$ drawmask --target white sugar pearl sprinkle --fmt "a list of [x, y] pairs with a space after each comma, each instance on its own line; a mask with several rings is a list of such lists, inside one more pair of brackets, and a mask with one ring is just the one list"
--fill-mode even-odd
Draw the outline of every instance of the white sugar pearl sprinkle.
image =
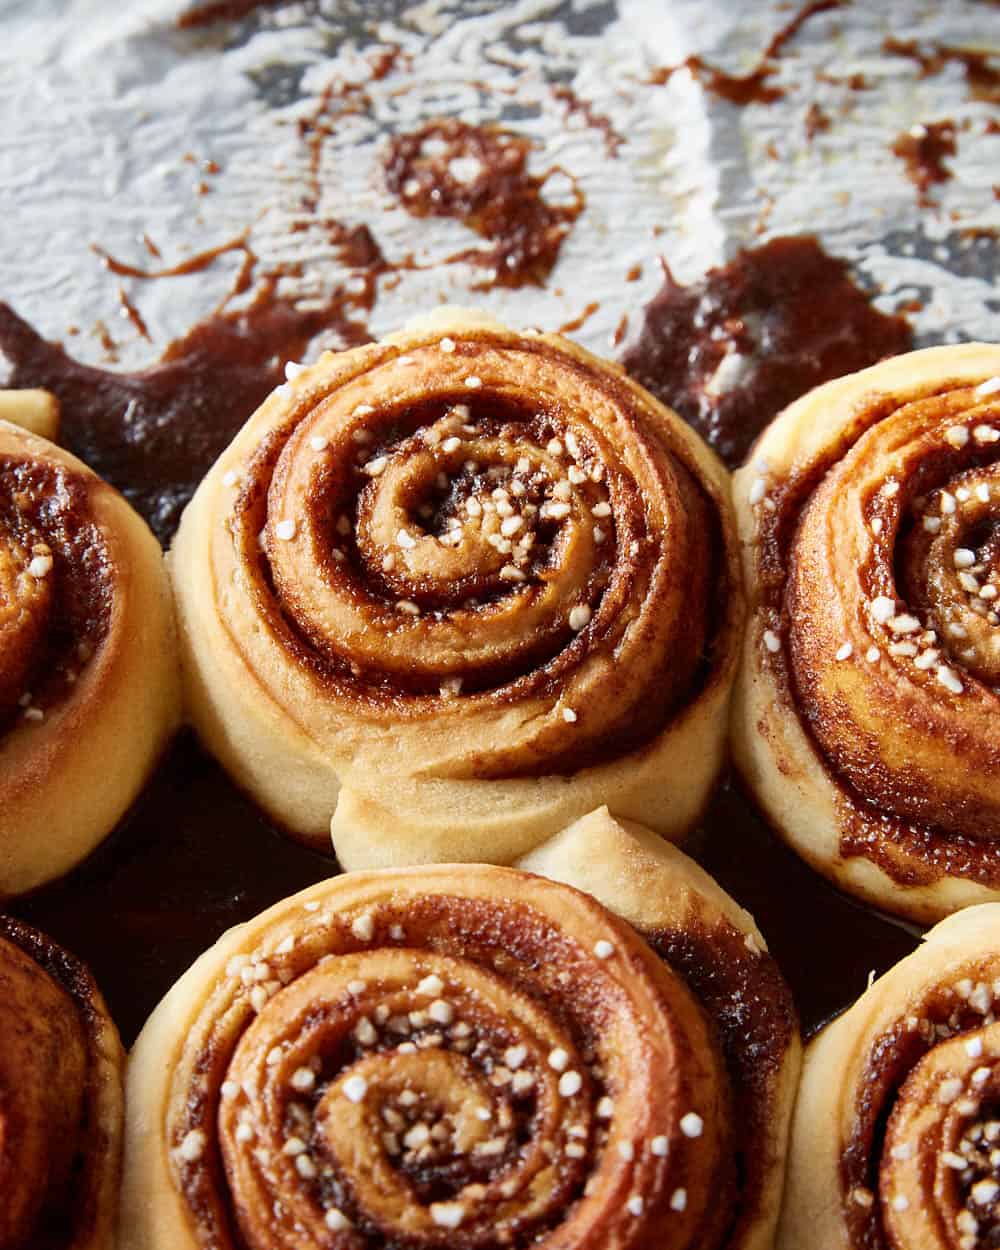
[[566, 1097], [571, 1097], [577, 1094], [581, 1090], [583, 1082], [581, 1074], [575, 1070], [571, 1070], [562, 1074], [558, 1084], [558, 1089], [561, 1096]]
[[632, 1161], [635, 1156], [635, 1151], [633, 1143], [629, 1141], [622, 1141], [618, 1143], [618, 1152], [621, 1158], [626, 1161]]
[[669, 1143], [666, 1136], [660, 1135], [653, 1138], [650, 1144], [651, 1153], [655, 1156], [660, 1157], [666, 1157], [669, 1149]]
[[287, 519], [277, 523], [275, 527], [275, 534], [277, 538], [283, 541], [289, 541], [293, 539], [297, 528], [295, 520]]
[[324, 1218], [324, 1222], [327, 1228], [332, 1231], [341, 1231], [351, 1227], [351, 1221], [337, 1208], [332, 1208], [326, 1211]]
[[53, 560], [51, 556], [45, 555], [38, 555], [31, 560], [28, 566], [28, 571], [32, 577], [38, 580], [44, 578], [52, 570], [53, 564]]
[[643, 1197], [634, 1195], [627, 1200], [626, 1207], [630, 1214], [637, 1217], [642, 1214], [644, 1206]]
[[367, 1081], [359, 1075], [354, 1075], [347, 1078], [342, 1085], [344, 1095], [353, 1103], [357, 1104], [364, 1100], [368, 1088]]
[[371, 913], [366, 912], [354, 919], [351, 925], [351, 931], [354, 937], [361, 941], [370, 942], [374, 934], [374, 920]]
[[196, 1162], [202, 1157], [207, 1143], [205, 1133], [197, 1128], [188, 1132], [183, 1139], [177, 1149], [178, 1156], [186, 1162]]
[[704, 1128], [704, 1122], [701, 1116], [693, 1112], [688, 1112], [680, 1121], [680, 1128], [682, 1132], [686, 1137], [694, 1139], [701, 1136]]
[[559, 1047], [552, 1050], [548, 1057], [548, 1063], [551, 1068], [558, 1072], [564, 1071], [568, 1065], [569, 1061], [569, 1053], [563, 1048]]
[[592, 613], [590, 607], [584, 604], [580, 604], [573, 607], [569, 614], [569, 627], [575, 631], [579, 631], [585, 628], [591, 619]]
[[835, 654], [835, 659], [838, 661], [843, 661], [849, 658], [853, 653], [853, 645], [849, 642], [844, 642]]
[[594, 952], [597, 957], [603, 960], [609, 959], [614, 953], [614, 946], [610, 941], [603, 939], [595, 943]]
[[577, 712], [571, 708], [567, 707], [562, 710], [563, 719], [567, 723], [573, 723], [577, 722], [578, 718]]
[[678, 1212], [682, 1212], [686, 1209], [687, 1203], [687, 1191], [683, 1188], [678, 1188], [673, 1193], [670, 1200], [670, 1205], [671, 1209]]
[[430, 1207], [431, 1216], [435, 1224], [441, 1227], [453, 1229], [458, 1228], [464, 1220], [466, 1212], [462, 1203], [452, 1202], [450, 1203], [432, 1203]]
[[777, 633], [772, 630], [766, 630], [763, 635], [764, 644], [767, 650], [772, 653], [777, 653], [781, 648], [781, 642]]

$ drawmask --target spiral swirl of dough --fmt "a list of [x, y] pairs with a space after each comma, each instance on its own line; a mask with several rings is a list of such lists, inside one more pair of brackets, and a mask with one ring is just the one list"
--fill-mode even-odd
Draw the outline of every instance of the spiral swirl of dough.
[[741, 606], [724, 470], [687, 427], [611, 367], [556, 337], [518, 335], [485, 321], [452, 319], [321, 360], [271, 396], [214, 467], [185, 516], [170, 560], [179, 601], [192, 718], [211, 749], [281, 825], [310, 840], [334, 837], [341, 861], [350, 868], [447, 859], [509, 860], [600, 802], [678, 838], [698, 814], [719, 764]]
[[891, 911], [926, 921], [997, 894], [1000, 883], [1000, 743], [997, 692], [1000, 687], [1000, 528], [1000, 349], [982, 344], [915, 352], [817, 389], [775, 419], [735, 483], [753, 616], [736, 700], [734, 744], [741, 769], [778, 829], [812, 864], [844, 887]]

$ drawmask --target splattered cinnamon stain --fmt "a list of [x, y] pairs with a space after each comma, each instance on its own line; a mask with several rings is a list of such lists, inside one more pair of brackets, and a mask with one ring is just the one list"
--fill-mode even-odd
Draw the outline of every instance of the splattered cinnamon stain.
[[[119, 260], [103, 247], [92, 243], [91, 249], [101, 260], [107, 270], [118, 276], [137, 278], [143, 280], [183, 276], [203, 272], [222, 256], [234, 252], [243, 253], [244, 265], [252, 271], [256, 258], [249, 244], [249, 231], [244, 231], [239, 236], [189, 256], [174, 264], [153, 269], [144, 269]], [[246, 289], [246, 285], [238, 281], [236, 293]], [[162, 254], [157, 250], [154, 257], [161, 260]]]
[[566, 117], [579, 116], [589, 128], [598, 132], [602, 135], [608, 155], [613, 158], [617, 157], [620, 149], [625, 142], [625, 137], [614, 126], [609, 117], [598, 112], [590, 101], [583, 99], [568, 85], [560, 84], [553, 87], [553, 94], [556, 99], [565, 105]]
[[[348, 347], [371, 340], [366, 319], [376, 301], [379, 276], [389, 267], [368, 227], [327, 223], [341, 262], [352, 274], [307, 307], [278, 290], [283, 279], [297, 274], [288, 266], [262, 271], [245, 234], [172, 265], [146, 270], [121, 262], [103, 249], [96, 249], [110, 272], [140, 280], [158, 280], [201, 271], [225, 254], [237, 252], [243, 257], [225, 299], [211, 314], [166, 348], [159, 362], [146, 370], [127, 373], [82, 365], [37, 332], [6, 305], [0, 305], [0, 348], [9, 365], [4, 385], [45, 387], [60, 399], [63, 443], [127, 496], [164, 544], [171, 538], [184, 507], [202, 477], [247, 418], [282, 380], [284, 362], [301, 358], [321, 333]], [[252, 290], [248, 305], [236, 310], [230, 301]]]
[[590, 318], [599, 310], [600, 306], [599, 302], [593, 301], [588, 303], [580, 314], [559, 326], [558, 333], [571, 333], [576, 331], [583, 327]]
[[[296, 122], [299, 139], [306, 145], [308, 157], [308, 169], [305, 189], [300, 198], [300, 209], [311, 217], [317, 213], [322, 190], [321, 170], [323, 153], [327, 139], [336, 135], [339, 124], [345, 116], [364, 114], [371, 110], [373, 103], [365, 82], [349, 82], [335, 78], [324, 87], [312, 112]], [[383, 80], [400, 65], [409, 66], [413, 61], [398, 44], [389, 43], [366, 53], [373, 83]]]
[[217, 0], [217, 2], [199, 5], [188, 10], [178, 18], [176, 24], [179, 29], [191, 29], [226, 22], [241, 20], [259, 8], [275, 8], [289, 0]]
[[634, 378], [681, 415], [710, 442], [730, 467], [740, 463], [760, 431], [782, 408], [815, 386], [911, 348], [913, 332], [904, 317], [881, 314], [851, 278], [846, 263], [825, 253], [814, 237], [783, 237], [739, 253], [727, 265], [713, 269], [690, 287], [679, 284], [664, 264], [664, 285], [647, 307], [638, 340], [623, 355], [623, 365]]
[[962, 65], [965, 78], [974, 99], [995, 103], [1000, 102], [1000, 67], [990, 63], [999, 57], [995, 50], [952, 47], [937, 43], [922, 43], [915, 40], [905, 41], [890, 36], [883, 41], [882, 50], [887, 54], [912, 59], [919, 67], [919, 78], [925, 78], [940, 73], [947, 65], [956, 63]]
[[831, 124], [830, 116], [814, 100], [808, 107], [804, 121], [804, 128], [807, 140], [811, 143], [818, 134], [829, 131]]
[[785, 46], [811, 17], [840, 7], [843, 0], [813, 0], [797, 12], [794, 17], [777, 31], [763, 51], [754, 69], [743, 76], [731, 74], [708, 62], [698, 55], [693, 55], [674, 65], [660, 67], [652, 71], [647, 82], [653, 85], [664, 85], [679, 70], [686, 69], [707, 91], [728, 102], [741, 107], [751, 104], [769, 104], [784, 97], [786, 90], [769, 82], [777, 71], [779, 58]]
[[118, 291], [118, 296], [121, 314], [129, 320], [139, 335], [147, 341], [152, 341], [147, 325], [140, 312], [123, 287], [119, 286]]
[[891, 145], [892, 152], [904, 162], [907, 176], [918, 190], [918, 202], [923, 206], [932, 206], [935, 202], [928, 192], [932, 186], [950, 180], [954, 174], [944, 160], [957, 154], [956, 125], [948, 119], [935, 123], [918, 124], [899, 135]]
[[[583, 194], [566, 172], [555, 166], [539, 176], [528, 172], [527, 164], [532, 145], [526, 137], [498, 126], [473, 126], [453, 117], [434, 121], [392, 139], [384, 163], [386, 185], [412, 216], [451, 218], [462, 222], [487, 242], [487, 247], [465, 249], [447, 258], [448, 263], [460, 261], [487, 269], [487, 280], [476, 289], [497, 285], [511, 287], [543, 283], [553, 269], [564, 241], [585, 206]], [[569, 201], [555, 202], [551, 183], [558, 174], [568, 183]]]

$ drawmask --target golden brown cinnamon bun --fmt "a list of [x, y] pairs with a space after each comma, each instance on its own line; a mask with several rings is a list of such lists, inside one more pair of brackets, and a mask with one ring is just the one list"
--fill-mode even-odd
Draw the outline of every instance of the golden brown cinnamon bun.
[[788, 1178], [778, 1240], [780, 1250], [981, 1250], [996, 1245], [1000, 1224], [1000, 1027], [994, 1019], [1000, 999], [1000, 903], [972, 907], [937, 924], [921, 946], [873, 984], [851, 1009], [824, 1030], [808, 1047], [794, 1116]]
[[734, 749], [740, 768], [772, 822], [797, 851], [838, 885], [890, 911], [924, 921], [996, 895], [1000, 884], [1000, 619], [995, 600], [1000, 592], [1000, 347], [974, 344], [914, 352], [820, 387], [784, 411], [765, 432], [734, 484], [752, 614], [734, 706]]
[[43, 935], [10, 917], [0, 916], [0, 1237], [1, 1250], [111, 1250], [118, 1205], [123, 1107], [122, 1072], [124, 1057], [116, 1030], [87, 968]]
[[[117, 493], [68, 452], [14, 424], [0, 420], [0, 869], [0, 896], [21, 893], [69, 870], [111, 830], [146, 780], [178, 718], [179, 680], [170, 593], [159, 547], [144, 523]], [[34, 400], [26, 414], [19, 402], [12, 410], [24, 416], [38, 415]]]
[[535, 853], [557, 867], [575, 845], [612, 855], [608, 873], [654, 929], [651, 946], [628, 923], [573, 887], [512, 868], [458, 865], [352, 873], [310, 888], [225, 936], [184, 976], [149, 1019], [131, 1059], [122, 1233], [124, 1250], [381, 1250], [395, 1246], [586, 1250], [743, 1250], [770, 1245], [780, 1192], [791, 1090], [798, 1070], [797, 1028], [787, 990], [750, 920], [673, 847], [647, 832], [642, 841], [598, 812]]
[[454, 312], [373, 345], [323, 357], [270, 397], [214, 466], [185, 514], [169, 561], [178, 598], [190, 714], [203, 740], [277, 822], [304, 838], [326, 842], [332, 821], [337, 852], [347, 868], [446, 860], [509, 861], [600, 802], [678, 838], [698, 815], [719, 765], [742, 606], [725, 470], [689, 428], [611, 366], [556, 336], [519, 334]]

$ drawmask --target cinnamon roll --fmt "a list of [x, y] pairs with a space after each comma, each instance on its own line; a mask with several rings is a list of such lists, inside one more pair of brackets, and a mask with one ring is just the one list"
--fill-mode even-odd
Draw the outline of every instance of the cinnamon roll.
[[111, 1250], [117, 1214], [123, 1110], [122, 1072], [124, 1056], [115, 1027], [87, 968], [45, 936], [11, 917], [0, 916], [0, 1193], [0, 1247], [4, 1250]]
[[743, 606], [725, 470], [687, 426], [611, 366], [556, 336], [520, 334], [455, 311], [373, 345], [323, 357], [273, 393], [214, 466], [186, 511], [169, 561], [178, 600], [190, 716], [205, 743], [276, 821], [299, 837], [325, 843], [332, 831], [341, 862], [349, 868], [447, 860], [511, 861], [566, 823], [603, 802], [669, 837], [680, 838], [700, 812], [720, 760]]
[[994, 1019], [1000, 999], [1000, 903], [972, 907], [937, 924], [922, 945], [873, 984], [851, 1009], [824, 1030], [808, 1047], [794, 1116], [787, 1185], [778, 1238], [778, 1250], [983, 1250], [996, 1244], [1000, 1228], [1000, 1028]]
[[765, 432], [734, 483], [751, 617], [734, 704], [734, 750], [741, 771], [773, 824], [796, 850], [839, 886], [889, 911], [925, 922], [965, 905], [997, 896], [1000, 883], [1000, 617], [996, 600], [1000, 592], [1000, 346], [970, 344], [917, 351], [820, 387], [784, 411]]
[[[27, 430], [0, 419], [0, 812], [0, 896], [21, 893], [69, 870], [111, 830], [144, 783], [175, 724], [179, 711], [179, 681], [170, 594], [158, 543], [122, 497], [69, 453]], [[38, 402], [14, 403], [17, 416], [37, 416]]]
[[625, 920], [575, 888], [518, 869], [457, 865], [350, 873], [305, 890], [224, 937], [179, 981], [148, 1021], [130, 1060], [122, 1250], [253, 1250], [469, 1246], [580, 1250], [729, 1250], [770, 1245], [780, 1196], [791, 1089], [798, 1071], [797, 1027], [787, 991], [751, 920], [678, 851], [651, 833], [634, 835], [600, 811], [537, 850], [538, 866], [561, 869], [586, 847], [608, 856], [608, 891], [650, 928], [648, 942]]

